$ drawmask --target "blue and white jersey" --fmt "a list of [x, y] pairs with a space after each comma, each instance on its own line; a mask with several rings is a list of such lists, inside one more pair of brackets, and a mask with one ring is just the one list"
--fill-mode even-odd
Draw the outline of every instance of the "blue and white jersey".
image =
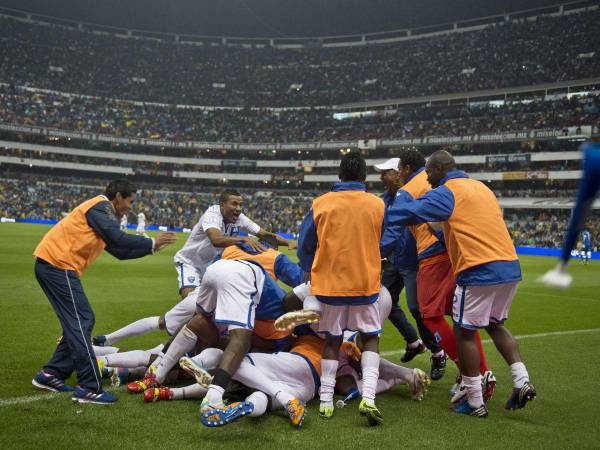
[[591, 237], [589, 231], [585, 230], [587, 231], [583, 231], [582, 235], [583, 245], [584, 249], [587, 251], [591, 250]]

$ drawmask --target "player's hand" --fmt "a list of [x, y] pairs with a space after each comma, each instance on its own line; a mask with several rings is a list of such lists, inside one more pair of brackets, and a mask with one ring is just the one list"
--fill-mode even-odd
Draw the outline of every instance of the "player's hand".
[[267, 248], [261, 244], [258, 240], [248, 237], [244, 237], [246, 238], [242, 238], [243, 242], [247, 243], [252, 249], [259, 252], [263, 252], [267, 250]]
[[292, 241], [291, 239], [289, 242], [288, 240], [288, 245], [287, 245], [289, 250], [293, 250], [297, 249], [297, 245], [298, 247], [297, 241]]
[[154, 245], [154, 252], [159, 251], [163, 248], [175, 242], [177, 238], [176, 234], [171, 232], [166, 232], [160, 234], [154, 238], [155, 247]]

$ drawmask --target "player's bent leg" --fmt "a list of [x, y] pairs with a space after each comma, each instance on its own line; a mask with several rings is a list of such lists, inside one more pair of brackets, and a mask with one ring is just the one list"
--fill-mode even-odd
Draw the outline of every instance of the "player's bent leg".
[[138, 336], [160, 329], [159, 324], [159, 316], [153, 316], [151, 317], [143, 318], [111, 333], [104, 335], [94, 337], [93, 340], [94, 345], [102, 346], [111, 345], [123, 339], [131, 337]]

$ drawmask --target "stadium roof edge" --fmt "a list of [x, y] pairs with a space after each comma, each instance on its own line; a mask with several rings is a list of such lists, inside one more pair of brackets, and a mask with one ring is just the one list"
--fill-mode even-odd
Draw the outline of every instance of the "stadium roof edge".
[[[502, 22], [532, 18], [542, 15], [560, 15], [600, 8], [600, 0], [574, 0], [553, 5], [514, 11], [475, 18], [418, 27], [392, 30], [362, 34], [330, 35], [306, 37], [255, 37], [179, 34], [137, 29], [131, 29], [102, 24], [78, 21], [11, 8], [0, 6], [0, 17], [10, 18], [25, 22], [59, 26], [102, 34], [113, 34], [118, 37], [126, 38], [155, 40], [196, 45], [204, 45], [203, 40], [209, 45], [217, 44], [250, 47], [267, 45], [277, 48], [298, 48], [317, 45], [325, 47], [348, 46], [395, 42], [412, 39], [416, 39], [457, 32], [462, 32], [479, 29]], [[344, 38], [349, 39], [345, 43]]]

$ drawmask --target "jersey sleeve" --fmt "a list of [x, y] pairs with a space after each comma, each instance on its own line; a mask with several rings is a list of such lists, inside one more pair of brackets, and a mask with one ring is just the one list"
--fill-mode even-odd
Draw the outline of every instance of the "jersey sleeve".
[[318, 239], [313, 214], [313, 209], [311, 208], [305, 217], [300, 227], [300, 229], [297, 252], [300, 267], [306, 272], [311, 272], [313, 261], [315, 256], [318, 244]]
[[220, 230], [223, 228], [223, 218], [220, 212], [209, 209], [203, 215], [200, 220], [201, 228], [205, 232], [209, 229], [214, 228]]
[[260, 226], [243, 214], [240, 214], [239, 218], [240, 224], [240, 228], [250, 234], [255, 235], [260, 231]]
[[304, 277], [304, 273], [300, 266], [292, 261], [284, 254], [281, 254], [276, 258], [274, 268], [275, 274], [280, 281], [292, 288], [303, 283]]

